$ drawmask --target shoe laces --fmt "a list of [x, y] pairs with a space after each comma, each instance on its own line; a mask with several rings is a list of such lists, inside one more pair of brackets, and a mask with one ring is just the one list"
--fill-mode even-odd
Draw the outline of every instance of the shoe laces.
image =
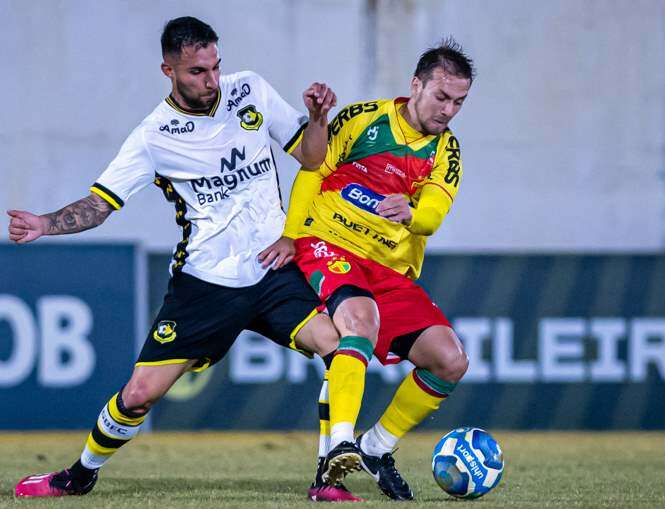
[[395, 461], [393, 455], [390, 453], [386, 453], [382, 458], [382, 462], [384, 467], [390, 474], [394, 478], [398, 481], [401, 486], [407, 485], [399, 472], [395, 466]]

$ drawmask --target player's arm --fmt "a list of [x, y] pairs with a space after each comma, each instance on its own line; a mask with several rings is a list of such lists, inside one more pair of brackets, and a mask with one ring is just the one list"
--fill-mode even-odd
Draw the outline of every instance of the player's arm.
[[272, 269], [277, 269], [292, 261], [295, 251], [293, 240], [297, 238], [299, 228], [306, 219], [308, 208], [315, 194], [319, 192], [323, 176], [319, 171], [310, 171], [302, 169], [298, 173], [292, 187], [286, 221], [282, 237], [277, 241], [260, 253], [258, 258], [264, 268], [272, 265]]
[[70, 204], [55, 212], [42, 215], [36, 215], [26, 211], [10, 210], [6, 213], [10, 215], [9, 232], [9, 239], [20, 244], [31, 242], [44, 235], [59, 235], [76, 233], [90, 229], [102, 224], [114, 209], [111, 205], [99, 196], [91, 193], [90, 195]]
[[441, 150], [431, 174], [423, 186], [416, 208], [411, 207], [409, 200], [405, 195], [388, 195], [377, 207], [377, 213], [390, 220], [404, 224], [411, 233], [428, 236], [433, 234], [440, 226], [451, 207], [459, 187], [462, 173], [459, 144], [456, 138], [451, 133], [447, 138], [445, 149]]
[[308, 212], [308, 208], [314, 198], [320, 191], [323, 176], [320, 171], [309, 171], [302, 169], [298, 173], [292, 187], [287, 215], [283, 235], [293, 239], [297, 238], [298, 232], [306, 219]]
[[336, 104], [336, 94], [324, 83], [313, 83], [308, 89], [303, 92], [303, 101], [309, 113], [309, 120], [303, 132], [301, 142], [289, 153], [306, 169], [318, 169], [324, 161], [326, 154], [328, 138], [328, 123], [327, 114]]
[[417, 207], [413, 208], [405, 195], [396, 194], [387, 196], [377, 207], [377, 213], [390, 220], [404, 224], [409, 231], [415, 234], [430, 236], [438, 229], [451, 207], [452, 199], [443, 189], [435, 185], [426, 185], [423, 189]]

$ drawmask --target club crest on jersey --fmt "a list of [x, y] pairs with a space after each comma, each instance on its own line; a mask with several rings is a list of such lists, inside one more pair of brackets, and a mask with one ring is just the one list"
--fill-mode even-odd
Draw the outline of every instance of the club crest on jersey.
[[263, 115], [257, 111], [255, 105], [248, 105], [239, 110], [237, 114], [241, 121], [240, 123], [241, 127], [247, 130], [258, 130], [263, 122]]
[[340, 257], [340, 258], [327, 262], [327, 266], [329, 271], [337, 274], [345, 274], [349, 272], [352, 268], [350, 263], [346, 261], [345, 257]]
[[190, 121], [186, 122], [183, 126], [180, 126], [180, 121], [177, 119], [171, 119], [170, 124], [166, 124], [159, 127], [160, 132], [167, 132], [171, 134], [184, 134], [193, 132], [195, 130], [195, 126], [194, 122]]
[[356, 183], [352, 183], [344, 187], [341, 192], [342, 197], [357, 207], [374, 214], [376, 214], [376, 209], [379, 203], [386, 197]]
[[167, 320], [163, 320], [158, 323], [157, 327], [153, 333], [153, 338], [160, 343], [164, 344], [165, 343], [171, 342], [176, 339], [176, 334], [175, 330], [176, 326], [176, 322]]

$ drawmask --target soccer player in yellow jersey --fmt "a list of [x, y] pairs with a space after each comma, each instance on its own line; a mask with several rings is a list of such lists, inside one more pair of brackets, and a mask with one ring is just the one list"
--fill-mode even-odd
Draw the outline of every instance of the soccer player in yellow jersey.
[[[295, 182], [284, 235], [295, 240], [295, 260], [325, 304], [342, 338], [334, 359], [347, 364], [347, 370], [363, 373], [373, 354], [385, 365], [408, 358], [416, 368], [404, 379], [379, 422], [355, 441], [353, 434], [364, 387], [356, 385], [363, 377], [325, 381], [320, 398], [322, 435], [319, 454], [319, 473], [308, 495], [315, 500], [338, 500], [338, 491], [326, 485], [321, 477], [327, 452], [360, 448], [362, 466], [377, 482], [381, 490], [392, 499], [412, 500], [412, 491], [396, 469], [392, 453], [399, 439], [433, 412], [453, 390], [468, 368], [468, 359], [462, 345], [446, 317], [414, 280], [420, 275], [427, 237], [435, 232], [450, 209], [459, 187], [462, 174], [459, 143], [447, 125], [464, 104], [475, 73], [472, 62], [452, 38], [422, 54], [410, 84], [410, 96], [352, 104], [342, 109], [330, 125], [327, 158], [317, 172], [300, 172]], [[336, 405], [327, 412], [328, 393]]]

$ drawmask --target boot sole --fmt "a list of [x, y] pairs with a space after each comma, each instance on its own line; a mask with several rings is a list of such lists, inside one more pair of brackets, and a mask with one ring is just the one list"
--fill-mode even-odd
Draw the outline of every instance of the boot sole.
[[350, 452], [348, 453], [344, 453], [337, 456], [329, 461], [327, 470], [322, 476], [324, 481], [329, 484], [334, 485], [342, 481], [346, 475], [353, 471], [360, 470], [360, 455], [357, 453]]

